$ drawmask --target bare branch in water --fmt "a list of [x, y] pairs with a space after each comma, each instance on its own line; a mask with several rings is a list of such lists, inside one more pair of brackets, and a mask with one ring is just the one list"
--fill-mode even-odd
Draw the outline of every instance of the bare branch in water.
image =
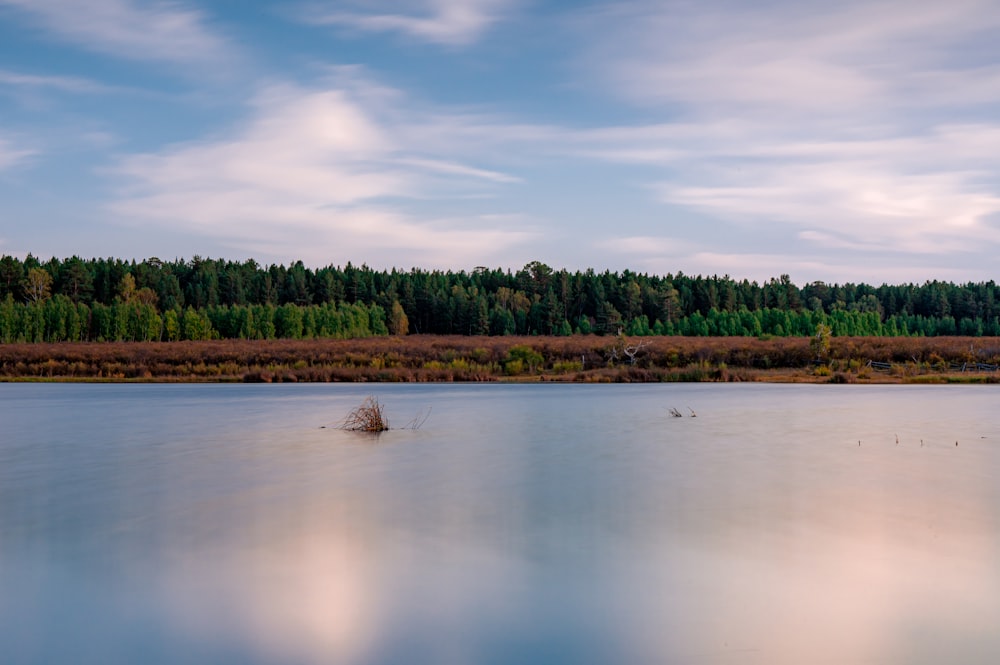
[[381, 432], [389, 429], [389, 422], [383, 411], [383, 407], [374, 396], [368, 396], [361, 405], [352, 411], [341, 424], [340, 429], [351, 431], [376, 432]]
[[420, 428], [428, 418], [433, 407], [428, 407], [426, 411], [418, 414], [406, 425], [401, 429], [406, 429], [415, 430]]
[[[339, 426], [339, 429], [351, 431], [379, 433], [390, 429], [389, 422], [383, 407], [374, 396], [368, 396], [363, 403], [349, 414]], [[419, 413], [408, 423], [400, 429], [406, 429], [415, 430], [420, 428], [428, 418], [431, 412], [431, 406], [426, 411]]]

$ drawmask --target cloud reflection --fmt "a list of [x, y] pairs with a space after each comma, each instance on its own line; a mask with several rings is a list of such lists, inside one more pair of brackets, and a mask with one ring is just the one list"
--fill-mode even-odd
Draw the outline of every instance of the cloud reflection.
[[231, 543], [222, 550], [185, 551], [163, 576], [163, 590], [174, 620], [183, 631], [203, 639], [249, 643], [264, 662], [325, 663], [364, 662], [366, 650], [372, 646], [377, 626], [377, 586], [370, 563], [372, 556], [364, 541], [337, 529], [325, 529], [313, 523], [308, 530], [295, 528], [284, 533], [268, 533], [266, 539], [234, 548]]
[[[682, 514], [660, 520], [661, 531], [635, 536], [649, 546], [639, 565], [623, 573], [618, 603], [637, 603], [630, 615], [643, 662], [769, 663], [899, 663], [977, 662], [1000, 647], [992, 627], [1000, 607], [995, 595], [983, 594], [983, 585], [996, 580], [995, 562], [999, 555], [996, 512], [985, 498], [989, 487], [941, 479], [942, 450], [918, 460], [902, 459], [890, 445], [883, 451], [856, 454], [853, 462], [831, 460], [830, 466], [815, 471], [783, 464], [784, 478], [765, 467], [726, 461], [714, 481], [684, 489]], [[955, 465], [947, 465], [949, 473], [960, 473]]]

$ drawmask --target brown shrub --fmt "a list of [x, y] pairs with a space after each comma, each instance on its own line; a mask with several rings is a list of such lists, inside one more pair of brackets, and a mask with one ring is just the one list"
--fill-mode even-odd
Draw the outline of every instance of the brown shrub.
[[[216, 340], [200, 342], [0, 344], [0, 378], [34, 377], [148, 380], [339, 381], [480, 381], [501, 379], [510, 348], [525, 345], [543, 356], [542, 370], [549, 379], [592, 381], [754, 380], [758, 371], [785, 368], [810, 368], [812, 359], [808, 338], [755, 338], [649, 337], [634, 366], [619, 359], [613, 368], [609, 360], [615, 338], [595, 336], [549, 337], [474, 337], [413, 335], [352, 340]], [[834, 372], [850, 369], [857, 372], [869, 359], [905, 365], [905, 371], [896, 372], [896, 378], [912, 378], [915, 373], [946, 369], [948, 364], [974, 361], [1000, 365], [1000, 338], [939, 337], [935, 338], [835, 338], [831, 338], [830, 365]]]
[[382, 406], [374, 396], [368, 396], [361, 405], [350, 412], [341, 425], [341, 429], [352, 431], [373, 432], [381, 432], [389, 429], [389, 423]]

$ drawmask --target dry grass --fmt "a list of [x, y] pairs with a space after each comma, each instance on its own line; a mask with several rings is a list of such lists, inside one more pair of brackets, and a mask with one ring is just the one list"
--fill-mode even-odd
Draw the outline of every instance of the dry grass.
[[341, 425], [340, 429], [351, 431], [370, 432], [374, 433], [386, 431], [390, 429], [388, 420], [383, 411], [383, 407], [374, 396], [368, 396], [361, 405], [350, 412]]
[[[613, 357], [614, 337], [584, 336], [562, 337], [476, 337], [416, 335], [348, 340], [222, 340], [201, 342], [0, 344], [0, 380], [109, 381], [316, 382], [554, 381], [599, 382], [698, 381], [884, 382], [928, 381], [930, 376], [946, 382], [954, 374], [967, 381], [975, 374], [950, 371], [951, 363], [976, 362], [1000, 364], [1000, 338], [939, 337], [935, 338], [832, 338], [828, 364], [820, 372], [813, 365], [808, 338], [758, 338], [650, 337], [633, 364]], [[538, 364], [512, 362], [514, 347], [527, 347], [543, 357]], [[868, 360], [893, 363], [892, 372], [875, 372], [863, 367]], [[1000, 372], [983, 374], [982, 382], [1000, 381]]]

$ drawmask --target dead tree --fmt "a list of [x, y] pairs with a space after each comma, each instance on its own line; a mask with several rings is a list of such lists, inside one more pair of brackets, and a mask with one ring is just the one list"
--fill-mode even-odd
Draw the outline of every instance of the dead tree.
[[616, 361], [623, 357], [627, 357], [630, 365], [635, 365], [637, 357], [641, 350], [649, 345], [650, 341], [640, 341], [636, 343], [630, 343], [619, 327], [614, 344], [606, 351], [609, 366], [613, 365]]
[[641, 350], [649, 345], [650, 341], [642, 341], [632, 344], [624, 335], [621, 329], [619, 328], [615, 345], [612, 349], [611, 356], [612, 359], [617, 359], [619, 351], [623, 355], [629, 359], [629, 364], [634, 366], [638, 355]]
[[649, 345], [649, 341], [641, 341], [633, 345], [626, 344], [621, 351], [629, 358], [630, 365], [634, 365], [636, 361], [636, 355], [644, 348]]

